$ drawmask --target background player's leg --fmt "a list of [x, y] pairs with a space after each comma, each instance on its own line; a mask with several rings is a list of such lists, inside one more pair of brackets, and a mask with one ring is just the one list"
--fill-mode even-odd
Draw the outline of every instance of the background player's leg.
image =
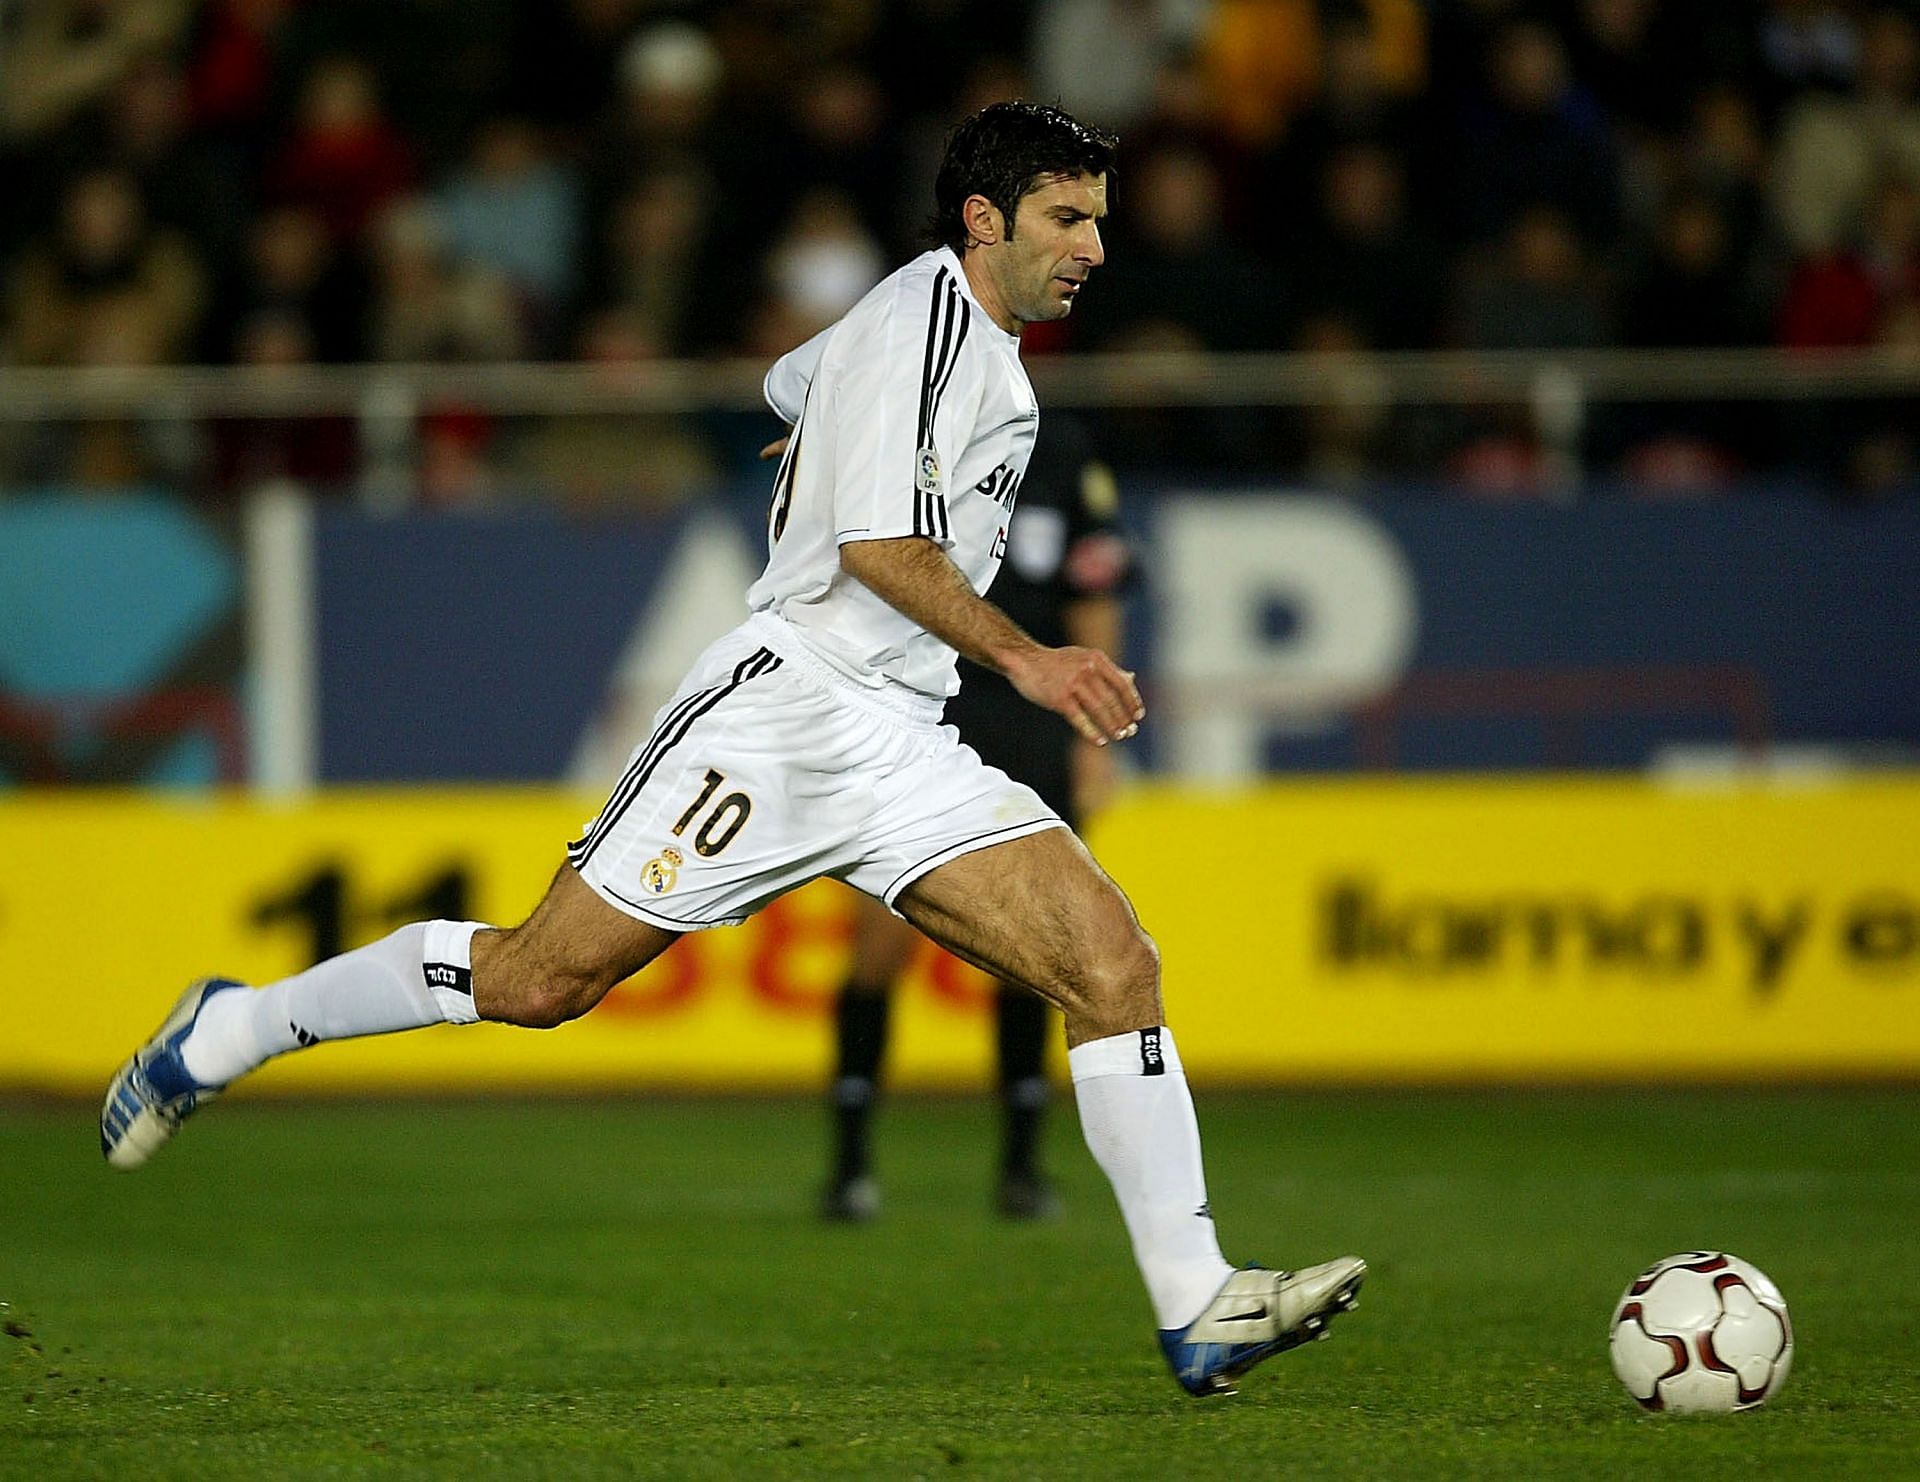
[[821, 1210], [827, 1218], [859, 1221], [872, 1218], [878, 1211], [878, 1190], [871, 1177], [870, 1128], [887, 1044], [892, 986], [910, 961], [920, 939], [915, 930], [870, 897], [856, 891], [852, 961], [835, 1006], [836, 1068], [829, 1095], [834, 1127], [831, 1171]]
[[1054, 1028], [1052, 1010], [1041, 997], [1017, 985], [1002, 982], [996, 985], [996, 1045], [1003, 1134], [997, 1200], [999, 1211], [1010, 1218], [1043, 1218], [1057, 1212], [1058, 1200], [1039, 1168], [1038, 1149], [1043, 1117], [1052, 1093], [1045, 1069], [1047, 1039]]
[[1114, 1187], [1162, 1331], [1182, 1329], [1203, 1312], [1233, 1272], [1219, 1251], [1207, 1195], [1194, 1110], [1172, 1037], [1162, 1023], [1157, 953], [1125, 898], [1069, 830], [1053, 829], [961, 856], [915, 881], [895, 902], [905, 915], [936, 941], [1001, 978], [1024, 984], [1060, 1006], [1066, 1017], [1069, 1058], [1086, 1143]]

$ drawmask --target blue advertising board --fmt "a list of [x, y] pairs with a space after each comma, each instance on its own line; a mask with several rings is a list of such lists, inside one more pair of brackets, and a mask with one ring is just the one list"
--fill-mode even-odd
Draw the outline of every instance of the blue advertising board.
[[[1606, 500], [1563, 506], [1480, 506], [1442, 499], [1367, 503], [1270, 490], [1129, 490], [1146, 576], [1132, 603], [1130, 657], [1149, 679], [1159, 725], [1140, 755], [1155, 768], [1197, 777], [1387, 765], [1423, 769], [1640, 768], [1674, 745], [1731, 746], [1748, 741], [1845, 749], [1920, 747], [1920, 508], [1846, 508], [1780, 496], [1681, 504]], [[322, 781], [604, 779], [702, 644], [737, 621], [766, 540], [758, 508], [745, 497], [716, 514], [579, 523], [546, 513], [425, 514], [383, 518], [332, 510], [316, 526]]]

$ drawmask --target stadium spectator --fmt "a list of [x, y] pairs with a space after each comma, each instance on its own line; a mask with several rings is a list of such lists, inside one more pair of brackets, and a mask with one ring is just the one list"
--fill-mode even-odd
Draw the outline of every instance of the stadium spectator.
[[267, 171], [266, 185], [269, 198], [283, 204], [304, 206], [316, 211], [338, 243], [354, 243], [383, 207], [407, 191], [414, 177], [412, 151], [384, 115], [373, 71], [362, 60], [342, 56], [319, 61], [303, 79], [293, 130]]
[[[1462, 347], [1487, 350], [1592, 348], [1605, 342], [1605, 326], [1579, 237], [1567, 217], [1554, 206], [1538, 205], [1525, 209], [1509, 228], [1498, 253], [1465, 277], [1455, 310], [1455, 334]], [[1568, 487], [1575, 473], [1542, 437], [1532, 407], [1496, 404], [1463, 409], [1463, 423], [1470, 431], [1447, 464], [1447, 477], [1464, 492], [1481, 498], [1518, 499], [1543, 497]]]
[[1736, 346], [1757, 343], [1765, 327], [1749, 294], [1749, 284], [1736, 250], [1729, 222], [1720, 204], [1704, 193], [1684, 190], [1667, 203], [1651, 248], [1629, 279], [1621, 320], [1621, 343], [1641, 347]]
[[[1797, 349], [1881, 346], [1899, 350], [1912, 345], [1913, 305], [1920, 300], [1920, 192], [1902, 178], [1888, 177], [1874, 192], [1864, 229], [1846, 245], [1801, 259], [1794, 267], [1780, 305], [1778, 335], [1781, 345]], [[1800, 401], [1785, 410], [1787, 442], [1795, 462], [1849, 482], [1885, 489], [1899, 483], [1874, 461], [1873, 442], [1884, 456], [1911, 416], [1911, 403]]]
[[[541, 418], [517, 441], [511, 470], [535, 490], [573, 512], [588, 515], [638, 508], [665, 509], [716, 489], [721, 474], [713, 450], [694, 419], [669, 414], [582, 414]], [[660, 358], [661, 344], [640, 317], [616, 308], [591, 315], [571, 350], [578, 361], [594, 366], [600, 379], [611, 386], [635, 368]]]
[[1509, 227], [1497, 256], [1465, 281], [1455, 312], [1455, 330], [1458, 344], [1479, 350], [1592, 348], [1606, 342], [1605, 326], [1578, 235], [1566, 215], [1552, 205], [1535, 205], [1523, 211]]
[[1242, 145], [1259, 148], [1296, 133], [1296, 116], [1329, 88], [1342, 93], [1364, 76], [1366, 87], [1396, 97], [1418, 90], [1425, 72], [1426, 19], [1424, 7], [1412, 0], [1212, 0], [1198, 45], [1228, 134]]
[[416, 198], [398, 202], [385, 213], [374, 236], [373, 286], [368, 334], [368, 350], [375, 359], [396, 362], [510, 360], [525, 358], [528, 346], [511, 290], [499, 274], [451, 259], [446, 249], [443, 228], [428, 204]]
[[1685, 106], [1702, 66], [1697, 25], [1691, 29], [1673, 6], [1662, 6], [1655, 0], [1576, 0], [1564, 29], [1571, 70], [1610, 120], [1648, 141], [1673, 135], [1683, 126]]
[[[339, 493], [351, 485], [359, 458], [352, 419], [334, 415], [227, 418], [215, 422], [210, 434], [211, 477], [216, 490], [240, 494], [269, 483], [289, 481], [319, 494]], [[315, 340], [313, 326], [294, 308], [259, 308], [237, 327], [234, 361], [270, 378], [279, 370], [313, 363]]]
[[1846, 96], [1809, 94], [1792, 105], [1782, 122], [1775, 166], [1775, 205], [1789, 244], [1798, 254], [1821, 255], [1841, 246], [1862, 223], [1876, 182], [1889, 175], [1920, 188], [1920, 31], [1905, 14], [1884, 9], [1873, 16], [1862, 47], [1857, 84]]
[[1738, 38], [1748, 82], [1766, 119], [1772, 123], [1786, 103], [1809, 92], [1842, 92], [1851, 86], [1861, 63], [1862, 41], [1851, 6], [1832, 0], [1771, 0], [1749, 13], [1749, 31]]
[[1873, 342], [1880, 320], [1881, 299], [1879, 287], [1863, 254], [1851, 246], [1839, 246], [1801, 258], [1793, 268], [1779, 307], [1777, 338], [1780, 345], [1797, 350], [1864, 346]]
[[1254, 196], [1263, 201], [1305, 202], [1317, 198], [1332, 157], [1354, 145], [1370, 145], [1393, 152], [1403, 161], [1420, 159], [1426, 131], [1422, 108], [1403, 83], [1395, 85], [1384, 66], [1373, 33], [1363, 17], [1351, 14], [1327, 27], [1316, 86], [1310, 99], [1256, 164], [1253, 185]]
[[[335, 57], [355, 57], [368, 67], [387, 122], [406, 143], [410, 163], [423, 178], [437, 176], [455, 166], [479, 124], [487, 117], [514, 110], [502, 100], [523, 60], [508, 48], [515, 0], [295, 0], [273, 35], [276, 106], [284, 107], [285, 86]], [[567, 12], [558, 4], [540, 5], [545, 26], [557, 30]], [[586, 75], [584, 69], [572, 81], [577, 89]]]
[[[1026, 0], [896, 0], [875, 8], [874, 29], [858, 53], [864, 65], [893, 98], [887, 79], [911, 76], [916, 80], [912, 98], [895, 98], [896, 107], [904, 103], [902, 123], [909, 126], [935, 120], [945, 121], [968, 114], [966, 103], [982, 70], [1021, 68], [1033, 6]], [[994, 91], [985, 101], [1032, 95], [1023, 85], [1010, 93]], [[929, 75], [926, 58], [939, 57], [941, 66]], [[916, 227], [922, 211], [916, 203], [908, 211]]]
[[239, 165], [243, 162], [250, 170], [264, 160], [274, 139], [268, 123], [275, 106], [274, 90], [286, 25], [294, 7], [293, 0], [209, 0], [201, 8], [189, 33], [186, 66], [189, 107], [196, 134]]
[[364, 358], [366, 325], [362, 321], [367, 285], [360, 258], [335, 246], [315, 211], [294, 207], [271, 208], [255, 220], [248, 235], [244, 256], [237, 270], [215, 284], [216, 301], [203, 340], [216, 360], [239, 360], [243, 326], [264, 314], [283, 315], [306, 327], [312, 353], [323, 362], [350, 362]]
[[1358, 492], [1365, 490], [1394, 461], [1393, 439], [1401, 425], [1379, 371], [1369, 362], [1367, 339], [1355, 323], [1336, 312], [1312, 313], [1300, 327], [1291, 348], [1316, 357], [1315, 378], [1335, 394], [1317, 404], [1289, 410], [1287, 463], [1299, 478], [1316, 488]]
[[[1662, 6], [1641, 0], [1048, 0], [926, 0], [810, 7], [760, 0], [665, 6], [643, 0], [339, 0], [323, 5], [286, 0], [45, 0], [0, 10], [0, 283], [43, 272], [74, 182], [104, 167], [133, 177], [154, 243], [179, 243], [217, 301], [182, 338], [124, 307], [100, 314], [81, 359], [238, 359], [245, 326], [268, 314], [304, 323], [316, 358], [553, 353], [609, 312], [662, 355], [731, 353], [783, 344], [809, 315], [800, 305], [860, 258], [853, 236], [895, 253], [918, 222], [889, 186], [937, 149], [943, 119], [997, 97], [1059, 93], [1097, 119], [1132, 121], [1113, 231], [1135, 238], [1073, 324], [1036, 327], [1030, 355], [1066, 345], [1279, 349], [1340, 329], [1373, 348], [1548, 339], [1586, 343], [1872, 345], [1904, 299], [1890, 276], [1886, 191], [1920, 189], [1920, 24], [1911, 5], [1804, 0]], [[1578, 236], [1579, 291], [1550, 311], [1534, 283], [1504, 312], [1487, 295], [1512, 269], [1511, 224], [1533, 206], [1549, 206]], [[439, 249], [399, 254], [368, 227], [425, 179], [437, 186]], [[0, 333], [13, 348], [72, 314], [73, 284], [32, 310], [11, 291]], [[1225, 315], [1221, 278], [1247, 285], [1256, 307]], [[391, 284], [411, 273], [425, 306], [395, 303]], [[1024, 45], [1040, 76], [1031, 84], [1008, 58]], [[1224, 450], [1205, 439], [1192, 450], [1216, 468]], [[1138, 428], [1121, 428], [1111, 450], [1124, 458]], [[857, 234], [833, 224], [850, 201]], [[501, 302], [522, 316], [503, 332]]]
[[508, 66], [503, 75], [503, 94], [498, 101], [505, 109], [582, 143], [616, 105], [627, 45], [648, 7], [640, 0], [511, 0], [511, 13], [506, 25]]
[[596, 309], [613, 311], [629, 322], [646, 326], [644, 338], [662, 354], [675, 357], [706, 346], [716, 316], [710, 313], [708, 265], [715, 181], [696, 162], [665, 163], [640, 176], [610, 207], [592, 257], [592, 301]]
[[1303, 232], [1290, 273], [1296, 295], [1308, 317], [1329, 316], [1352, 327], [1361, 344], [1382, 349], [1420, 349], [1434, 343], [1445, 299], [1447, 262], [1442, 248], [1408, 218], [1405, 171], [1396, 155], [1375, 144], [1355, 143], [1330, 156], [1317, 183], [1318, 209], [1309, 231]]
[[781, 355], [837, 320], [884, 275], [885, 253], [866, 231], [852, 203], [830, 188], [811, 192], [796, 204], [791, 221], [769, 249], [766, 265], [768, 295], [757, 321], [754, 347], [757, 353]]
[[136, 184], [124, 171], [101, 169], [76, 177], [63, 198], [56, 230], [22, 252], [7, 280], [7, 358], [28, 365], [144, 365], [178, 361], [192, 343], [203, 302], [203, 274], [190, 246], [179, 234], [149, 224]]
[[1028, 62], [1037, 94], [1099, 124], [1125, 132], [1147, 116], [1154, 102], [1158, 75], [1165, 62], [1191, 52], [1199, 42], [1208, 9], [1207, 0], [1046, 0], [1035, 8]]
[[23, 7], [18, 27], [0, 50], [0, 136], [18, 140], [45, 139], [110, 93], [119, 80], [136, 65], [171, 46], [184, 29], [192, 8], [189, 0], [41, 0]]
[[711, 149], [726, 70], [719, 50], [708, 34], [685, 22], [667, 20], [635, 35], [619, 60], [619, 89], [614, 104], [614, 138], [603, 142], [624, 146], [642, 156], [671, 152], [700, 154]]
[[[1620, 342], [1642, 348], [1745, 346], [1761, 342], [1769, 329], [1723, 207], [1709, 194], [1684, 188], [1668, 201], [1651, 246], [1632, 267], [1621, 301]], [[1760, 432], [1751, 408], [1721, 401], [1666, 401], [1617, 409], [1610, 431], [1623, 448], [1620, 464], [1634, 488], [1659, 493], [1698, 493], [1723, 488], [1760, 445]]]
[[770, 153], [763, 165], [772, 187], [768, 194], [789, 214], [800, 195], [825, 187], [853, 205], [866, 234], [885, 244], [902, 219], [901, 153], [878, 82], [849, 64], [835, 64], [813, 71], [796, 84], [788, 126], [769, 132]]
[[1495, 33], [1488, 62], [1489, 90], [1473, 100], [1452, 143], [1452, 208], [1457, 236], [1469, 242], [1499, 239], [1521, 213], [1541, 203], [1556, 208], [1591, 245], [1609, 244], [1618, 231], [1618, 163], [1604, 117], [1569, 72], [1565, 50], [1557, 35], [1544, 24], [1521, 20]]
[[236, 258], [252, 202], [233, 189], [232, 176], [204, 141], [190, 131], [184, 74], [171, 61], [156, 53], [138, 58], [123, 71], [99, 103], [37, 153], [45, 161], [41, 176], [61, 182], [86, 169], [114, 167], [134, 180], [154, 225], [182, 232], [211, 273], [223, 272]]
[[1430, 8], [1427, 44], [1427, 97], [1436, 116], [1457, 124], [1471, 106], [1489, 90], [1487, 64], [1497, 34], [1508, 25], [1530, 13], [1532, 7], [1524, 0], [1456, 0]]
[[1729, 85], [1714, 85], [1694, 96], [1689, 129], [1676, 141], [1669, 187], [1697, 192], [1714, 200], [1727, 222], [1731, 242], [1750, 273], [1756, 268], [1756, 254], [1764, 252], [1771, 229], [1765, 200], [1771, 163], [1758, 112], [1749, 96]]
[[435, 205], [448, 251], [460, 261], [498, 274], [510, 285], [521, 308], [531, 345], [551, 345], [578, 284], [582, 193], [573, 168], [554, 156], [527, 120], [501, 115], [483, 124], [473, 142], [467, 164], [434, 194]]
[[[709, 252], [707, 269], [738, 281], [749, 280], [757, 264], [752, 256], [774, 230], [778, 218], [764, 202], [765, 191], [741, 192], [737, 181], [760, 176], [758, 168], [732, 175], [723, 161], [717, 121], [727, 72], [712, 38], [689, 24], [666, 21], [634, 34], [620, 58], [613, 101], [590, 138], [585, 186], [586, 215], [598, 242], [627, 231], [620, 219], [636, 186], [665, 172], [704, 178], [712, 187], [702, 192], [702, 249]], [[740, 309], [724, 300], [709, 306], [709, 322], [699, 326], [703, 336], [731, 341], [739, 326]], [[744, 228], [748, 220], [764, 223], [756, 235]]]
[[1101, 294], [1090, 301], [1084, 329], [1089, 343], [1110, 347], [1170, 328], [1174, 337], [1206, 350], [1236, 350], [1272, 343], [1279, 326], [1273, 275], [1231, 241], [1225, 231], [1221, 178], [1211, 160], [1191, 143], [1160, 147], [1130, 163], [1127, 177], [1128, 207], [1112, 234], [1125, 244], [1106, 268]]

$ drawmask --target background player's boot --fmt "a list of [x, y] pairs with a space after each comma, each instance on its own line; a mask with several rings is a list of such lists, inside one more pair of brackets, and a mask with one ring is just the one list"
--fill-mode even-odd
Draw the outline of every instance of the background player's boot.
[[1007, 1170], [1002, 1175], [996, 1190], [995, 1207], [1001, 1218], [1022, 1221], [1039, 1221], [1057, 1218], [1061, 1211], [1061, 1202], [1049, 1179], [1034, 1169]]
[[1202, 1314], [1185, 1328], [1160, 1331], [1159, 1339], [1177, 1381], [1193, 1395], [1232, 1394], [1234, 1378], [1268, 1357], [1325, 1335], [1332, 1318], [1357, 1306], [1357, 1292], [1368, 1270], [1360, 1258], [1345, 1257], [1295, 1272], [1273, 1271], [1251, 1266], [1234, 1273]]
[[848, 1223], [867, 1223], [878, 1217], [881, 1202], [879, 1187], [871, 1176], [860, 1175], [851, 1177], [837, 1177], [829, 1183], [822, 1200], [821, 1213], [825, 1220]]
[[247, 986], [232, 979], [213, 977], [194, 981], [181, 996], [161, 1026], [116, 1073], [109, 1086], [100, 1116], [101, 1148], [106, 1160], [115, 1170], [130, 1171], [143, 1166], [198, 1107], [213, 1099], [224, 1087], [199, 1083], [187, 1072], [180, 1051], [207, 1000], [218, 993]]

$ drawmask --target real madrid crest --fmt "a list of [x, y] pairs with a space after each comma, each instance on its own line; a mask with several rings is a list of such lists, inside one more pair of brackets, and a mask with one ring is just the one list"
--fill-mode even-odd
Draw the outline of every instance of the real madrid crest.
[[675, 848], [667, 847], [657, 856], [649, 860], [641, 871], [641, 881], [644, 888], [654, 895], [663, 895], [671, 891], [677, 882], [677, 871], [685, 857]]

